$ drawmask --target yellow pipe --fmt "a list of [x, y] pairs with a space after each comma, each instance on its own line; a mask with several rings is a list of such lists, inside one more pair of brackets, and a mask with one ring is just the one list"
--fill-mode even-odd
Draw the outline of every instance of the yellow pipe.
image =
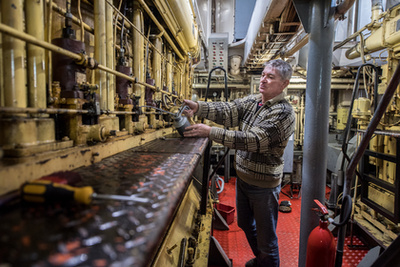
[[[27, 107], [27, 94], [26, 81], [25, 58], [25, 53], [24, 42], [7, 35], [3, 35], [2, 41], [3, 55], [3, 69], [4, 91], [4, 104], [8, 107]], [[9, 1], [1, 1], [2, 17], [2, 22], [22, 32], [24, 28], [23, 21], [23, 0], [11, 0]]]
[[[5, 106], [4, 99], [4, 93], [3, 68], [3, 51], [2, 46], [0, 46], [0, 82], [0, 107], [1, 107]], [[0, 36], [0, 41], [1, 45], [3, 42], [2, 41], [3, 38], [1, 33]], [[0, 13], [0, 22], [1, 20], [1, 11]], [[1, 150], [0, 152], [0, 159], [1, 157]], [[0, 5], [1, 7], [1, 3]]]
[[[67, 10], [63, 8], [58, 6], [57, 4], [52, 2], [52, 0], [46, 0], [46, 2], [51, 4], [52, 9], [64, 17], [67, 11]], [[87, 32], [94, 33], [94, 29], [92, 27], [85, 23], [83, 23], [83, 27]], [[80, 23], [80, 19], [72, 15], [71, 20], [72, 18], [72, 22], [73, 22], [77, 25], [81, 25]]]
[[[106, 4], [106, 57], [107, 67], [111, 69], [114, 69], [114, 49], [113, 28], [113, 14], [112, 7], [108, 4]], [[114, 106], [115, 84], [115, 78], [113, 75], [107, 74], [107, 94], [108, 92], [107, 101], [107, 110], [114, 111]]]
[[[95, 41], [95, 49], [94, 54], [99, 64], [106, 66], [106, 39], [105, 35], [106, 31], [105, 18], [105, 0], [94, 0], [94, 19]], [[106, 73], [100, 70], [95, 70], [95, 83], [99, 85], [100, 105], [100, 109], [107, 109], [107, 98], [106, 77]]]
[[200, 49], [198, 37], [198, 28], [192, 15], [191, 6], [187, 3], [192, 1], [182, 0], [166, 0], [172, 12], [178, 23], [183, 35], [183, 39], [187, 46], [189, 51], [193, 57], [198, 57]]
[[156, 25], [157, 27], [160, 31], [165, 33], [163, 36], [164, 36], [167, 41], [171, 46], [174, 51], [179, 58], [184, 59], [183, 55], [179, 52], [178, 48], [177, 48], [172, 40], [169, 36], [170, 35], [166, 34], [164, 29], [162, 25], [158, 22], [157, 18], [155, 17], [150, 9], [144, 1], [145, 0], [138, 0], [138, 1], [149, 16]]
[[[153, 50], [160, 54], [163, 59], [167, 60], [163, 54], [162, 53], [162, 52], [155, 48], [155, 47], [145, 35], [145, 34], [140, 31], [136, 26], [129, 21], [129, 19], [124, 16], [123, 15], [120, 11], [107, 0], [106, 1], [114, 10], [118, 15], [117, 18], [118, 19], [120, 18], [118, 17], [125, 18], [124, 23], [125, 27], [130, 28], [128, 29], [133, 29], [142, 35], [146, 42], [147, 42], [152, 46]], [[156, 25], [157, 23], [160, 27], [160, 33], [156, 37], [160, 37], [164, 36], [165, 38], [169, 43], [171, 47], [175, 48], [174, 52], [182, 59], [183, 59], [183, 57], [180, 53], [178, 49], [176, 47], [173, 42], [165, 31], [164, 29], [154, 16], [153, 15]], [[177, 68], [176, 66], [172, 64], [172, 61], [168, 62], [175, 68]], [[120, 26], [116, 28], [120, 29]], [[181, 71], [179, 68], [177, 69]]]
[[[84, 64], [88, 59], [84, 55], [71, 52], [70, 51], [44, 41], [39, 40], [32, 36], [23, 32], [18, 31], [4, 24], [0, 23], [0, 31], [7, 34], [25, 41], [29, 43], [37, 45], [41, 47], [52, 51], [69, 57], [77, 61], [77, 64]], [[142, 85], [147, 86], [155, 90], [156, 88], [144, 82], [138, 81], [135, 78], [109, 68], [98, 63], [97, 68], [104, 71], [126, 79], [135, 83]], [[143, 60], [144, 62], [144, 55]], [[144, 76], [143, 79], [144, 81]]]
[[84, 38], [84, 33], [85, 33], [84, 29], [82, 16], [81, 11], [81, 0], [78, 0], [78, 8], [77, 6], [79, 18], [81, 30], [81, 42], [85, 43]]
[[182, 95], [182, 90], [183, 84], [182, 86], [183, 79], [182, 79], [184, 74], [185, 68], [184, 63], [183, 61], [179, 63], [181, 69], [183, 69], [183, 72], [181, 73], [177, 72], [176, 75], [176, 80], [175, 86], [177, 94], [180, 98]]
[[17, 114], [87, 114], [91, 113], [87, 110], [67, 109], [43, 108], [45, 109], [39, 108], [30, 108], [10, 107], [0, 107], [0, 112], [2, 113]]
[[[191, 91], [192, 86], [191, 85], [192, 83], [190, 82], [192, 77], [191, 66], [189, 59], [188, 62], [186, 64], [186, 75], [184, 75], [184, 81], [185, 79], [184, 86], [184, 99], [190, 99]], [[230, 101], [227, 98], [229, 96], [225, 96], [226, 98], [226, 101]]]
[[183, 96], [183, 89], [184, 91], [183, 80], [184, 74], [182, 73], [177, 74], [180, 76], [178, 76], [179, 78], [179, 91], [178, 96], [181, 97]]
[[143, 32], [143, 14], [141, 9], [137, 2], [134, 2], [134, 6], [133, 23], [140, 32], [134, 30], [133, 37], [132, 47], [133, 53], [133, 69], [134, 75], [138, 80], [134, 86], [134, 94], [137, 96], [142, 96], [139, 100], [139, 106], [143, 106], [145, 102], [145, 87], [141, 85], [145, 82], [145, 75], [144, 68], [145, 64], [144, 55], [144, 39], [142, 34]]
[[49, 50], [62, 54], [71, 58], [78, 61], [84, 60], [83, 59], [82, 55], [71, 52], [55, 45], [39, 40], [36, 38], [30, 35], [25, 33], [21, 30], [19, 30], [2, 23], [1, 25], [0, 23], [0, 31], [9, 35], [17, 38], [32, 44], [34, 44]]
[[156, 6], [163, 18], [172, 34], [182, 50], [186, 53], [190, 50], [184, 36], [183, 32], [183, 28], [180, 25], [175, 16], [175, 12], [171, 9], [169, 3], [168, 3], [164, 0], [156, 0], [155, 3]]
[[160, 90], [161, 93], [169, 95], [175, 97], [179, 97], [177, 95], [173, 94], [170, 92], [162, 90]]
[[166, 83], [169, 90], [170, 92], [172, 88], [173, 75], [172, 64], [173, 57], [172, 56], [172, 52], [170, 51], [169, 50], [167, 56], [168, 62], [166, 68]]
[[[377, 18], [386, 17], [377, 29], [373, 28], [371, 35], [365, 40], [364, 49], [364, 53], [371, 52], [375, 52], [383, 49], [389, 47], [394, 49], [395, 53], [398, 53], [398, 49], [397, 45], [400, 41], [400, 33], [394, 30], [400, 17], [398, 14], [400, 7], [390, 10], [390, 13], [382, 12]], [[360, 43], [346, 51], [346, 58], [353, 59], [361, 56], [361, 47]], [[373, 21], [366, 26], [374, 26], [377, 21]], [[378, 27], [379, 25], [375, 26]]]
[[98, 65], [97, 68], [104, 71], [108, 72], [115, 75], [126, 79], [133, 82], [137, 82], [136, 81], [135, 77], [132, 77], [124, 74], [115, 70], [113, 70], [109, 68], [102, 65]]
[[[27, 60], [29, 80], [28, 87], [28, 95], [29, 107], [44, 108], [46, 107], [46, 76], [44, 59], [45, 61], [45, 50], [42, 48], [31, 44], [27, 44]], [[27, 33], [35, 37], [40, 40], [44, 40], [44, 27], [43, 0], [36, 1], [26, 1], [25, 4], [26, 22]]]
[[[153, 77], [155, 80], [155, 87], [157, 88], [162, 89], [161, 64], [161, 58], [160, 54], [156, 53], [153, 53], [152, 64], [153, 73]], [[159, 50], [160, 51], [162, 51], [162, 42], [161, 38], [157, 37], [156, 36], [154, 40], [153, 41], [155, 48]], [[161, 94], [160, 92], [156, 92], [155, 97], [156, 100], [161, 100]]]
[[[48, 5], [44, 5], [46, 6], [47, 14], [47, 26], [44, 31], [47, 31], [47, 37], [46, 41], [50, 43], [52, 39], [52, 8], [53, 0], [49, 0]], [[47, 83], [49, 88], [53, 87], [52, 86], [52, 57], [50, 49], [46, 54], [46, 58], [47, 66], [46, 64], [47, 70], [46, 74], [47, 76]], [[52, 90], [48, 90], [50, 91], [50, 96], [53, 97], [51, 94]]]
[[[364, 49], [363, 53], [371, 52], [375, 52], [385, 48], [384, 39], [384, 30], [385, 25], [384, 25], [378, 29], [371, 34], [367, 39], [365, 39]], [[346, 51], [346, 57], [349, 59], [354, 59], [360, 56], [361, 56], [361, 45], [360, 43]]]

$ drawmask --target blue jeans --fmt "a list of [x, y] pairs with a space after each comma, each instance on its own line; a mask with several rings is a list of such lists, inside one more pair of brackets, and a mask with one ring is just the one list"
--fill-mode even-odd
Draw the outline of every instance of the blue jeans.
[[245, 233], [247, 239], [254, 254], [257, 258], [258, 267], [276, 267], [280, 264], [278, 243], [278, 239], [276, 234], [276, 230], [278, 215], [279, 203], [280, 185], [274, 188], [263, 188], [246, 183], [239, 178], [237, 178], [236, 189], [236, 201], [238, 225]]

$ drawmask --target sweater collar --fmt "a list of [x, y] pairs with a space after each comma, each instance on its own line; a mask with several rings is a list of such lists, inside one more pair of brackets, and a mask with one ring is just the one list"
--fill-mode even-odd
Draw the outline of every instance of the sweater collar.
[[[284, 99], [285, 97], [285, 93], [283, 92], [273, 98], [269, 100], [267, 100], [264, 104], [264, 106], [266, 102], [268, 105], [272, 105]], [[262, 96], [260, 93], [257, 97], [257, 100], [260, 101], [262, 100]]]

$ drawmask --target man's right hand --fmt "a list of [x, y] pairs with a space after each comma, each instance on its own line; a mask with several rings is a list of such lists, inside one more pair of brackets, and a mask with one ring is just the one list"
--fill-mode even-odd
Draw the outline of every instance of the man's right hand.
[[199, 104], [196, 102], [189, 100], [184, 99], [183, 101], [185, 105], [189, 107], [191, 109], [189, 110], [184, 110], [183, 112], [186, 116], [191, 117], [193, 117], [194, 113], [196, 113], [198, 110]]

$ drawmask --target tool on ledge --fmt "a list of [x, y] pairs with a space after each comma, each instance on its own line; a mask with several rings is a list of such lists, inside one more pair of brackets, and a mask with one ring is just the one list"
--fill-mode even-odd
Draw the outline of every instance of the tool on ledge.
[[90, 204], [93, 199], [119, 200], [124, 201], [131, 201], [145, 203], [149, 202], [149, 199], [140, 197], [131, 196], [100, 194], [95, 193], [91, 186], [79, 187], [74, 187], [67, 185], [55, 183], [45, 180], [37, 180], [33, 182], [29, 182], [22, 185], [20, 191], [22, 199], [29, 202], [44, 202], [53, 200], [54, 201], [74, 201], [85, 204]]

